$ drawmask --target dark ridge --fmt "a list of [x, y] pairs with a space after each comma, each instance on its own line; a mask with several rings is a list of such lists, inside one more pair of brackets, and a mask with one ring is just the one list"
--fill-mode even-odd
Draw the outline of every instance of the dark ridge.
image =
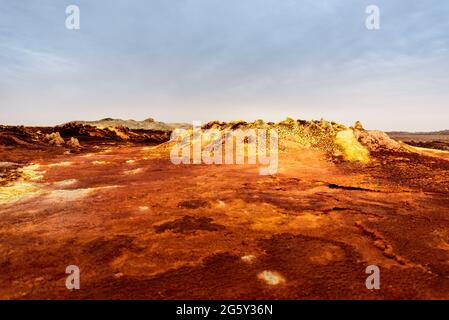
[[376, 192], [380, 192], [379, 190], [375, 190], [358, 187], [348, 186], [343, 186], [331, 183], [328, 186], [329, 188], [334, 189], [338, 189], [354, 191], [361, 191]]
[[201, 207], [205, 207], [210, 205], [209, 204], [207, 201], [198, 199], [191, 199], [193, 200], [188, 200], [177, 203], [179, 208], [192, 209], [197, 209]]
[[160, 225], [155, 227], [156, 233], [161, 233], [169, 230], [175, 233], [188, 233], [198, 231], [200, 230], [205, 231], [217, 231], [225, 229], [223, 225], [212, 223], [213, 219], [206, 217], [200, 217], [184, 216], [183, 218], [164, 223]]

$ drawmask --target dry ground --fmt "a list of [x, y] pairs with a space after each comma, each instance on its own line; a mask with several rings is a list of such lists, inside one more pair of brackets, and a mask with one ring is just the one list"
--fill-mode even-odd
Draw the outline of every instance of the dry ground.
[[[2, 160], [28, 163], [22, 180], [2, 187], [0, 197], [0, 299], [7, 299], [346, 299], [449, 299], [449, 162], [445, 154], [435, 157], [430, 154], [388, 152], [372, 154], [372, 161], [367, 165], [330, 161], [320, 152], [302, 148], [281, 156], [279, 173], [273, 176], [261, 176], [255, 165], [172, 165], [166, 153], [155, 147], [119, 143], [76, 154], [34, 153], [1, 149]], [[381, 269], [381, 289], [371, 291], [365, 288], [365, 268], [373, 263]], [[70, 291], [65, 288], [66, 266], [74, 264], [81, 268], [81, 290]]]

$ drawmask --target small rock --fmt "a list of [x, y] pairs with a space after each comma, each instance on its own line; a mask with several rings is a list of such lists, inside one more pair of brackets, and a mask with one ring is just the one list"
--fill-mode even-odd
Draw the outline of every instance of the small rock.
[[356, 121], [354, 125], [354, 129], [359, 130], [364, 130], [362, 123], [360, 121]]
[[61, 136], [59, 132], [53, 132], [55, 133], [47, 134], [45, 135], [44, 140], [45, 141], [49, 143], [51, 145], [58, 146], [62, 146], [65, 142], [63, 138]]
[[66, 143], [69, 147], [76, 148], [81, 148], [81, 146], [77, 138], [71, 137], [71, 139]]

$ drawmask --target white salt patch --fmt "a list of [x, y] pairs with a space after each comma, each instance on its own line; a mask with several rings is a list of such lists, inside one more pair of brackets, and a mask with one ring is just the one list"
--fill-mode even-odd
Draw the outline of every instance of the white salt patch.
[[63, 187], [72, 185], [78, 182], [76, 179], [66, 179], [68, 180], [59, 181], [54, 183], [55, 186], [58, 187]]
[[20, 174], [21, 172], [21, 176], [20, 180], [27, 180], [34, 181], [39, 180], [43, 178], [43, 174], [45, 174], [45, 171], [39, 170], [40, 166], [39, 164], [32, 164], [19, 169]]
[[13, 162], [0, 162], [0, 167], [5, 168], [11, 167], [17, 164]]
[[92, 189], [74, 189], [70, 190], [55, 190], [51, 192], [46, 197], [46, 201], [50, 202], [57, 201], [73, 201], [78, 200], [84, 197], [90, 193]]
[[278, 272], [268, 271], [264, 271], [258, 275], [258, 278], [264, 281], [269, 285], [277, 285], [285, 282], [285, 280]]
[[128, 175], [132, 175], [137, 174], [143, 171], [142, 170], [141, 168], [140, 168], [136, 168], [138, 169], [130, 170], [126, 170], [125, 169], [124, 174]]
[[38, 195], [44, 192], [40, 187], [40, 184], [18, 181], [13, 183], [5, 186], [0, 186], [0, 204], [12, 203], [34, 196]]
[[226, 206], [224, 201], [218, 200], [218, 202], [217, 206], [220, 208], [224, 208]]
[[53, 200], [62, 201], [73, 201], [78, 200], [86, 196], [94, 191], [105, 189], [116, 188], [119, 186], [113, 185], [109, 186], [90, 188], [79, 189], [59, 190], [54, 190], [49, 193], [46, 197], [47, 197], [47, 201], [55, 201]]
[[255, 258], [255, 256], [253, 255], [244, 255], [246, 256], [242, 256], [241, 259], [242, 260], [249, 263], [250, 262], [252, 262]]
[[50, 163], [49, 167], [55, 167], [68, 166], [72, 165], [72, 162], [68, 161], [65, 161], [63, 162], [51, 164]]
[[107, 164], [107, 162], [105, 161], [92, 161], [91, 163], [94, 165], [100, 165]]

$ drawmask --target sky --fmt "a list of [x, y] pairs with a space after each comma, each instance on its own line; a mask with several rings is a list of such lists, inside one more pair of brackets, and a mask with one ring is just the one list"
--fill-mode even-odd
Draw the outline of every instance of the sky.
[[[0, 0], [0, 124], [54, 125], [74, 120], [95, 120], [107, 117], [142, 120], [150, 117], [167, 122], [182, 122], [243, 119], [249, 121], [261, 118], [267, 121], [279, 121], [289, 116], [296, 119], [327, 119], [350, 125], [359, 119], [367, 129], [421, 131], [449, 130], [449, 1], [433, 0], [225, 0], [24, 0], [18, 1]], [[380, 8], [380, 30], [368, 30], [365, 25], [367, 6], [374, 4]], [[80, 30], [66, 29], [66, 7], [73, 4], [80, 8]]]

